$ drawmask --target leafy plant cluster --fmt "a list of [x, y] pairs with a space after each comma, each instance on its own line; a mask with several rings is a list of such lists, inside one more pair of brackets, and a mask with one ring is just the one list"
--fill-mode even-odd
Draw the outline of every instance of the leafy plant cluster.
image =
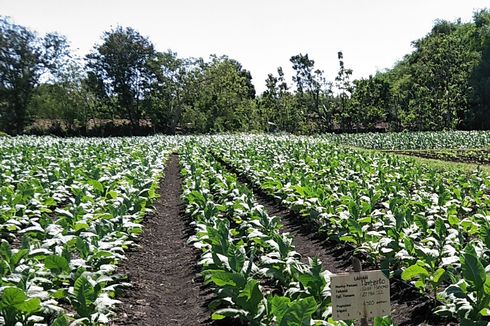
[[122, 286], [128, 286], [124, 278], [116, 273], [117, 264], [125, 259], [125, 250], [134, 244], [134, 239], [142, 232], [141, 221], [151, 210], [151, 203], [157, 196], [156, 191], [166, 157], [176, 146], [176, 139], [162, 137], [123, 139], [60, 139], [45, 137], [24, 137], [4, 138], [0, 145], [0, 325], [60, 325], [77, 324], [90, 325], [107, 323], [117, 302], [116, 297]]
[[487, 300], [490, 291], [486, 284], [488, 269], [484, 268], [490, 261], [490, 225], [488, 215], [490, 199], [490, 178], [479, 171], [469, 175], [453, 171], [441, 172], [423, 166], [412, 160], [382, 153], [358, 151], [335, 145], [318, 138], [254, 136], [230, 137], [215, 136], [212, 152], [230, 164], [264, 190], [316, 225], [320, 231], [333, 240], [354, 245], [358, 252], [362, 252], [381, 268], [389, 268], [393, 276], [413, 282], [416, 287], [438, 300], [437, 313], [458, 318], [462, 322], [484, 320], [488, 314], [489, 304]]
[[[258, 205], [249, 189], [237, 182], [236, 176], [229, 173], [208, 153], [206, 148], [196, 142], [190, 142], [181, 149], [182, 174], [184, 178], [183, 197], [186, 204], [186, 213], [192, 217], [192, 224], [197, 234], [188, 240], [201, 250], [200, 264], [205, 283], [211, 285], [215, 290], [215, 298], [209, 305], [213, 313], [212, 318], [216, 320], [227, 318], [249, 325], [351, 325], [353, 322], [336, 322], [331, 319], [331, 301], [329, 285], [329, 272], [324, 270], [317, 259], [309, 259], [308, 263], [303, 263], [294, 248], [291, 236], [282, 232], [279, 217], [270, 217], [262, 206]], [[376, 318], [376, 325], [391, 325], [390, 318]], [[203, 143], [202, 137], [198, 142]]]

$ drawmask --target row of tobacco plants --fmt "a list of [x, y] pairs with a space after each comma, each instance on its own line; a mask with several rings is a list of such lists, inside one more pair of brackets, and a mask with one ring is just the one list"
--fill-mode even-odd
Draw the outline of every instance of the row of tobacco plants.
[[486, 165], [490, 164], [490, 150], [487, 146], [487, 148], [463, 149], [455, 149], [433, 150], [398, 150], [393, 152], [397, 154], [407, 155], [439, 160], [470, 163], [482, 165]]
[[409, 132], [387, 133], [340, 134], [329, 134], [321, 137], [335, 143], [366, 148], [384, 150], [409, 150], [432, 149], [461, 149], [490, 147], [490, 131], [439, 131], [431, 132]]
[[463, 323], [486, 325], [490, 309], [490, 268], [486, 267], [490, 264], [490, 178], [478, 171], [472, 174], [461, 173], [457, 171], [441, 171], [422, 166], [414, 161], [387, 154], [354, 150], [333, 144], [323, 138], [280, 137], [260, 136], [224, 137], [216, 136], [210, 147], [214, 153], [268, 193], [317, 226], [319, 230], [332, 240], [353, 245], [380, 268], [390, 269], [391, 276], [412, 282], [420, 291], [437, 299], [435, 312], [440, 315], [456, 318]]
[[127, 285], [124, 279], [116, 273], [117, 264], [125, 259], [125, 250], [133, 244], [134, 238], [142, 232], [141, 223], [145, 215], [150, 212], [150, 205], [155, 198], [159, 180], [163, 174], [163, 166], [168, 153], [176, 147], [176, 139], [165, 137], [118, 139], [69, 139], [63, 140], [46, 137], [17, 137], [1, 139], [0, 149], [0, 325], [59, 325], [79, 324], [90, 325], [107, 323], [113, 313], [116, 297], [121, 287]]
[[[209, 305], [213, 312], [212, 319], [218, 320], [227, 318], [231, 321], [249, 325], [351, 325], [352, 322], [335, 321], [331, 320], [330, 273], [324, 270], [318, 259], [309, 259], [307, 263], [302, 262], [292, 243], [292, 239], [288, 233], [281, 233], [281, 222], [279, 218], [269, 216], [262, 206], [257, 204], [251, 191], [237, 181], [237, 177], [226, 171], [207, 151], [204, 138], [197, 142], [190, 142], [181, 149], [182, 174], [184, 178], [183, 189], [183, 198], [186, 204], [186, 212], [192, 219], [195, 235], [188, 240], [201, 251], [199, 263], [205, 283], [214, 288], [215, 298]], [[391, 325], [390, 318], [377, 318], [376, 325]]]

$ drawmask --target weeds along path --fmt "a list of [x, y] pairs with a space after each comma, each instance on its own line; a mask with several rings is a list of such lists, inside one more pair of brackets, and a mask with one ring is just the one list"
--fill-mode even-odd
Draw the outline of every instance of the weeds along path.
[[121, 310], [116, 324], [121, 325], [208, 325], [210, 312], [205, 305], [211, 295], [200, 288], [201, 283], [195, 279], [198, 271], [196, 253], [191, 246], [185, 245], [191, 231], [184, 215], [180, 196], [182, 187], [179, 172], [178, 155], [172, 155], [167, 162], [164, 179], [161, 183], [159, 193], [160, 197], [155, 204], [155, 213], [144, 223], [144, 232], [140, 237], [139, 248], [128, 255], [128, 259], [122, 271], [129, 276], [129, 281], [133, 286], [122, 300]]
[[[296, 251], [301, 255], [303, 260], [316, 257], [321, 261], [324, 268], [333, 273], [339, 273], [352, 271], [351, 258], [353, 253], [353, 249], [341, 244], [334, 243], [323, 238], [315, 227], [299, 216], [257, 187], [247, 178], [233, 167], [215, 155], [216, 159], [227, 169], [238, 177], [239, 181], [245, 184], [253, 191], [255, 198], [259, 204], [263, 205], [269, 215], [281, 217], [284, 231], [291, 234]], [[432, 313], [433, 303], [428, 298], [418, 293], [415, 289], [400, 281], [392, 279], [390, 285], [392, 316], [395, 323], [400, 326], [431, 325], [456, 325], [455, 322], [440, 319]], [[363, 269], [368, 270], [375, 268], [371, 265], [363, 263]]]

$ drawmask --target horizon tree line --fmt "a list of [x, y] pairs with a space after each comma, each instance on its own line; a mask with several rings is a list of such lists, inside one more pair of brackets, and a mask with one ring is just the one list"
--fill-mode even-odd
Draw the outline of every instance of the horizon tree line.
[[55, 32], [40, 36], [26, 27], [16, 24], [8, 17], [0, 17], [0, 130], [13, 135], [28, 133], [67, 136], [106, 136], [189, 133], [205, 133], [247, 131], [300, 133], [424, 130], [490, 129], [490, 9], [475, 11], [472, 22], [437, 20], [428, 35], [412, 43], [414, 49], [390, 69], [352, 81], [352, 70], [344, 63], [344, 53], [338, 52], [339, 69], [331, 82], [307, 53], [294, 55], [290, 58], [293, 74], [289, 82], [280, 66], [265, 79], [266, 90], [262, 94], [256, 95], [251, 73], [237, 61], [225, 55], [211, 55], [208, 60], [201, 58], [182, 58], [170, 50], [163, 52], [156, 50], [152, 42], [131, 27], [118, 26], [103, 33], [101, 40], [83, 59], [74, 56], [65, 37]]

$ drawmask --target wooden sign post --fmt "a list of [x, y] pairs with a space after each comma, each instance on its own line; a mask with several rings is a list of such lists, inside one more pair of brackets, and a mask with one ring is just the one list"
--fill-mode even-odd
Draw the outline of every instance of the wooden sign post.
[[390, 288], [389, 281], [382, 271], [378, 270], [370, 271], [362, 271], [360, 262], [357, 258], [353, 257], [353, 261], [354, 273], [335, 274], [331, 276], [332, 314], [333, 320], [346, 320], [359, 319], [362, 326], [368, 326], [367, 319], [378, 316], [389, 315], [391, 311], [390, 304]]
[[[352, 259], [352, 263], [354, 272], [362, 272], [362, 265], [359, 259], [358, 258], [353, 256]], [[368, 324], [366, 316], [367, 316], [366, 306], [367, 305], [363, 304], [363, 313], [362, 311], [363, 316], [360, 320], [360, 325], [363, 326], [368, 326]]]

